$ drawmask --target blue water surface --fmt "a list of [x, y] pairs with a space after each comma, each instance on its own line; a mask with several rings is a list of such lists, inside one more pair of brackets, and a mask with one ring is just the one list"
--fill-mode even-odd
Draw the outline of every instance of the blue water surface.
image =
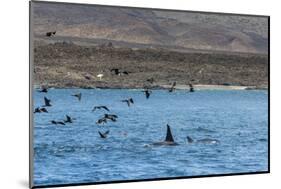
[[[146, 99], [142, 90], [112, 89], [50, 89], [47, 94], [34, 91], [34, 107], [43, 105], [45, 96], [51, 99], [52, 107], [47, 108], [49, 113], [34, 114], [34, 182], [35, 186], [62, 184], [141, 179], [171, 177], [250, 172], [267, 171], [268, 167], [268, 92], [263, 90], [252, 91], [236, 90], [231, 91], [213, 90], [204, 90], [191, 93], [181, 89], [169, 94], [166, 90], [154, 90], [150, 98]], [[106, 105], [112, 113], [118, 115], [117, 122], [110, 122], [100, 126], [95, 123], [106, 112], [102, 110], [91, 112], [92, 108], [98, 105]], [[164, 141], [166, 133], [166, 124], [170, 124], [175, 141], [180, 144], [176, 146], [150, 146], [152, 142]], [[196, 140], [207, 138], [216, 139], [221, 142], [217, 144], [194, 143], [188, 144], [186, 139], [187, 135]], [[66, 114], [75, 118], [74, 123], [63, 126], [50, 124], [50, 120], [64, 120]], [[135, 102], [130, 108], [120, 100], [133, 97]], [[104, 132], [110, 130], [108, 138], [104, 139], [100, 138], [98, 131]], [[70, 94], [82, 92], [82, 99], [80, 102]]]

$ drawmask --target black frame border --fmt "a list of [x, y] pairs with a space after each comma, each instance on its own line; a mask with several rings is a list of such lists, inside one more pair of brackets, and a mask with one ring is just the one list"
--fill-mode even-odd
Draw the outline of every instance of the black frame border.
[[[29, 188], [42, 188], [65, 187], [78, 186], [93, 185], [108, 184], [123, 183], [144, 182], [151, 181], [174, 180], [184, 179], [199, 178], [223, 177], [226, 176], [252, 175], [261, 174], [266, 174], [270, 173], [270, 16], [266, 15], [243, 14], [235, 13], [211, 12], [203, 11], [181, 10], [169, 9], [153, 8], [149, 8], [128, 6], [106, 5], [96, 4], [80, 3], [60, 2], [50, 1], [30, 0], [29, 3]], [[268, 90], [267, 88], [268, 96], [268, 164], [267, 171], [248, 172], [234, 173], [219, 174], [201, 175], [191, 176], [169, 177], [165, 177], [145, 179], [120, 180], [108, 181], [97, 182], [75, 183], [64, 184], [44, 185], [39, 185], [35, 186], [33, 182], [33, 120], [33, 99], [32, 95], [33, 87], [33, 72], [32, 68], [33, 62], [33, 52], [31, 48], [33, 47], [32, 22], [31, 24], [32, 14], [32, 2], [36, 3], [59, 4], [89, 6], [109, 7], [116, 8], [128, 8], [144, 10], [169, 11], [194, 13], [211, 14], [221, 15], [238, 16], [263, 17], [268, 19]]]

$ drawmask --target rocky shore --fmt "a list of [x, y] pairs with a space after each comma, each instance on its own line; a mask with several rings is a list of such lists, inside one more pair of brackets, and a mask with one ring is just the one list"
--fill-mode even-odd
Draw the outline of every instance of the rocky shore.
[[[33, 82], [35, 86], [40, 86], [45, 85], [49, 87], [63, 88], [141, 88], [148, 87], [157, 89], [164, 88], [168, 88], [173, 82], [177, 82], [177, 88], [182, 89], [188, 88], [188, 84], [192, 83], [199, 89], [213, 88], [214, 89], [266, 89], [268, 86], [268, 56], [264, 54], [257, 54], [235, 53], [208, 51], [210, 52], [179, 52], [165, 49], [145, 48], [132, 48], [116, 47], [112, 44], [92, 46], [85, 46], [72, 43], [63, 42], [47, 43], [40, 41], [35, 41], [34, 46], [34, 59]], [[121, 73], [117, 74], [111, 69], [118, 69]]]

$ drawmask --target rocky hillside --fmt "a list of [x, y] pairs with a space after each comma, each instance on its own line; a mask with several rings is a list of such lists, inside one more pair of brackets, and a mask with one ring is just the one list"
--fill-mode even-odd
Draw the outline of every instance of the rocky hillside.
[[[71, 43], [47, 43], [36, 41], [34, 51], [34, 84], [38, 86], [45, 85], [56, 87], [72, 87], [93, 88], [97, 87], [106, 88], [142, 88], [145, 86], [156, 88], [161, 88], [168, 85], [169, 86], [175, 81], [180, 85], [187, 85], [190, 81], [194, 84], [229, 85], [250, 86], [255, 86], [259, 88], [267, 88], [268, 82], [268, 59], [267, 55], [237, 53], [201, 52], [181, 52], [169, 51], [161, 49], [143, 49], [117, 48], [112, 44], [105, 46], [82, 46]], [[117, 75], [110, 70], [116, 68], [123, 72], [128, 72], [128, 74]], [[151, 78], [155, 79], [152, 84], [146, 80]], [[103, 77], [101, 80], [96, 76], [103, 73]]]
[[181, 49], [187, 48], [191, 49], [255, 53], [267, 53], [268, 43], [268, 21], [267, 17], [257, 17], [209, 14], [185, 12], [162, 11], [147, 9], [123, 8], [117, 7], [91, 6], [34, 2], [34, 33], [37, 38], [42, 38], [46, 32], [56, 30], [56, 37], [74, 37], [84, 39], [104, 39], [133, 44], [143, 44], [151, 46], [162, 46]]

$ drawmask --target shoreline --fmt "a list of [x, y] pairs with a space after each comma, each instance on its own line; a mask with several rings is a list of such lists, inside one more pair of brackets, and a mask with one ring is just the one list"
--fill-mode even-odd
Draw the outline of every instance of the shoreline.
[[[262, 87], [254, 86], [248, 86], [228, 85], [212, 85], [196, 84], [198, 85], [193, 85], [195, 91], [198, 90], [243, 90], [268, 90], [268, 87], [266, 86]], [[143, 87], [107, 87], [103, 86], [89, 87], [65, 87], [51, 86], [47, 88], [60, 89], [125, 89], [140, 90], [145, 88]], [[146, 87], [152, 90], [166, 90], [170, 89], [171, 86], [169, 85], [157, 85], [148, 87]], [[188, 90], [190, 89], [189, 85], [176, 85], [175, 88], [177, 90]], [[40, 89], [40, 86], [38, 85], [34, 85], [33, 89]], [[49, 86], [47, 85], [41, 85], [44, 86]]]
[[[265, 89], [268, 85], [268, 71], [267, 67], [268, 57], [260, 55], [221, 54], [215, 53], [205, 54], [199, 53], [189, 53], [165, 51], [157, 49], [141, 49], [125, 48], [105, 47], [88, 47], [64, 43], [56, 43], [45, 45], [36, 44], [34, 51], [34, 69], [32, 73], [32, 81], [39, 86], [45, 85], [46, 87], [65, 88], [83, 88], [88, 89], [95, 88], [108, 89], [141, 89], [145, 88], [156, 89], [169, 89], [174, 81], [178, 84], [174, 88], [189, 90], [189, 83], [194, 85], [195, 90], [233, 90], [256, 89]], [[116, 75], [112, 70], [116, 69], [127, 74]], [[153, 83], [147, 80], [153, 78]], [[97, 75], [102, 75], [100, 79]]]

